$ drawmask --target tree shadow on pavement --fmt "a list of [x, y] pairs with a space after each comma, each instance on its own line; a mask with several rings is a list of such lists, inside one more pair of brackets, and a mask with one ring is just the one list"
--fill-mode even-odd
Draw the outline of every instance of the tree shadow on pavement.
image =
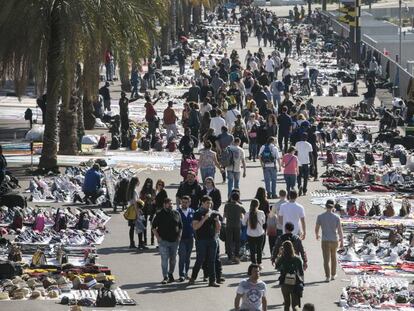
[[268, 305], [267, 308], [269, 310], [273, 310], [282, 309], [284, 305], [285, 304], [275, 304], [271, 305]]
[[318, 286], [320, 284], [327, 284], [329, 283], [324, 280], [320, 280], [322, 281], [307, 282], [305, 282], [305, 286]]
[[179, 291], [196, 289], [204, 287], [208, 288], [207, 287], [206, 283], [201, 283], [189, 286], [188, 282], [169, 284], [163, 285], [158, 282], [148, 282], [150, 283], [132, 284], [122, 285], [121, 288], [126, 290], [129, 289], [136, 289], [145, 288], [142, 290], [137, 292], [137, 294], [146, 294], [167, 293]]
[[99, 248], [97, 251], [99, 255], [106, 255], [124, 253], [137, 253], [137, 250], [135, 249], [131, 249], [127, 246], [122, 246], [118, 247], [115, 247]]

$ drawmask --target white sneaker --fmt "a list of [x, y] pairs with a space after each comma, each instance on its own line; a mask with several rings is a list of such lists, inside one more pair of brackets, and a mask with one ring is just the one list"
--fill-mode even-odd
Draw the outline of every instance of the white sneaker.
[[333, 275], [332, 277], [331, 275], [331, 280], [335, 280], [336, 276], [337, 275]]
[[326, 277], [326, 278], [325, 282], [329, 282], [330, 281], [329, 277]]

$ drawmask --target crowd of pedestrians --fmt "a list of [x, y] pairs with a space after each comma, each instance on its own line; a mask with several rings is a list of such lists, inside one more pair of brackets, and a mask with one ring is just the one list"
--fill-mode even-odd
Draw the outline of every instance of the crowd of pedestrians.
[[[253, 37], [257, 38], [258, 50], [252, 53], [248, 51], [245, 59], [241, 60], [236, 50], [218, 57], [200, 55], [193, 60], [194, 77], [188, 90], [183, 96], [186, 101], [181, 118], [176, 115], [173, 108], [174, 103], [170, 101], [164, 112], [164, 122], [168, 140], [178, 137], [176, 122], [180, 120], [185, 132], [178, 144], [178, 149], [182, 154], [182, 180], [176, 193], [175, 208], [171, 198], [167, 197], [163, 181], [158, 181], [155, 186], [149, 177], [138, 192], [139, 179], [132, 178], [127, 190], [130, 208], [134, 208], [135, 219], [128, 219], [131, 248], [135, 247], [134, 231], [139, 233], [139, 249], [147, 249], [147, 227], [151, 226], [151, 245], [157, 242], [161, 258], [162, 284], [187, 281], [190, 286], [196, 283], [201, 269], [209, 287], [218, 287], [225, 281], [220, 256], [225, 253], [228, 264], [238, 265], [243, 258], [251, 261], [246, 278], [240, 282], [234, 302], [235, 310], [267, 310], [266, 285], [260, 278], [267, 241], [271, 262], [280, 274], [279, 279], [284, 300], [284, 310], [299, 310], [304, 284], [304, 276], [308, 266], [308, 258], [302, 242], [307, 238], [307, 223], [304, 207], [297, 202], [298, 197], [307, 195], [309, 177], [318, 178], [317, 159], [320, 140], [315, 131], [323, 132], [323, 123], [318, 124], [315, 118], [315, 107], [312, 100], [304, 101], [295, 96], [297, 91], [291, 87], [293, 79], [291, 56], [301, 54], [302, 36], [299, 30], [285, 29], [275, 14], [258, 8], [246, 7], [241, 10], [240, 18], [220, 7], [218, 17], [239, 23], [242, 47]], [[328, 203], [326, 212], [319, 216], [315, 225], [315, 235], [318, 240], [322, 229], [322, 250], [326, 281], [336, 280], [336, 249], [343, 246], [343, 236], [339, 217], [332, 210], [334, 204]], [[256, 196], [243, 207], [240, 180], [248, 175], [247, 166], [248, 162], [259, 162], [263, 173], [264, 186], [258, 188]], [[145, 105], [151, 136], [155, 136], [160, 125], [150, 97]], [[312, 79], [309, 66], [303, 62], [299, 88], [306, 94], [311, 92]], [[227, 184], [227, 193], [222, 194], [215, 184], [219, 180]], [[296, 7], [293, 13], [293, 23], [299, 23], [303, 17]], [[263, 52], [261, 45], [273, 48], [269, 56]], [[316, 310], [312, 304], [305, 304], [302, 310]], [[285, 187], [277, 183], [279, 173], [283, 178]], [[185, 62], [180, 65], [181, 74], [187, 70]], [[191, 254], [195, 248], [196, 260], [191, 263]], [[318, 14], [313, 12], [309, 18], [317, 20]], [[174, 275], [178, 258], [178, 280]], [[225, 249], [220, 249], [221, 240], [225, 242]], [[221, 178], [215, 176], [219, 171]]]

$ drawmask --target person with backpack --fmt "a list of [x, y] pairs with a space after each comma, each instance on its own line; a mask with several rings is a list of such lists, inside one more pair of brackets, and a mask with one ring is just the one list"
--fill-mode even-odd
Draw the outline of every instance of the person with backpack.
[[278, 149], [275, 145], [275, 141], [274, 137], [269, 137], [266, 144], [262, 146], [259, 152], [259, 157], [263, 170], [266, 191], [268, 194], [269, 198], [277, 198], [276, 188], [277, 176], [277, 171], [281, 171], [281, 164], [280, 157]]
[[294, 229], [294, 225], [290, 222], [287, 222], [284, 227], [285, 233], [279, 236], [278, 237], [275, 242], [271, 254], [271, 261], [273, 265], [276, 260], [282, 246], [285, 241], [289, 241], [292, 242], [295, 252], [295, 253], [301, 257], [303, 264], [303, 269], [306, 270], [307, 268], [307, 255], [304, 249], [302, 241], [299, 236], [293, 233]]
[[303, 277], [304, 273], [301, 259], [295, 255], [294, 247], [291, 241], [285, 241], [283, 243], [276, 260], [275, 261], [275, 268], [280, 271], [280, 275], [279, 280], [284, 300], [284, 310], [287, 311], [292, 307], [292, 310], [296, 310], [296, 306], [300, 306], [300, 298], [302, 297], [303, 289]]
[[228, 185], [228, 196], [229, 198], [231, 193], [234, 188], [239, 189], [239, 184], [241, 172], [241, 167], [243, 167], [243, 178], [246, 177], [246, 168], [245, 155], [244, 151], [240, 146], [240, 138], [235, 138], [232, 145], [223, 150], [221, 157], [222, 164], [226, 169], [227, 173]]

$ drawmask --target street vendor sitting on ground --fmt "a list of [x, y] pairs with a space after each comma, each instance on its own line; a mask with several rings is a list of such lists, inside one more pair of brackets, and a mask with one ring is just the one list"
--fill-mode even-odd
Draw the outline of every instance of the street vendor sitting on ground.
[[104, 192], [101, 185], [101, 174], [99, 173], [100, 169], [100, 165], [96, 162], [86, 173], [84, 183], [82, 189], [85, 195], [85, 203], [90, 204], [92, 203], [95, 204], [97, 199], [98, 198], [105, 193]]

